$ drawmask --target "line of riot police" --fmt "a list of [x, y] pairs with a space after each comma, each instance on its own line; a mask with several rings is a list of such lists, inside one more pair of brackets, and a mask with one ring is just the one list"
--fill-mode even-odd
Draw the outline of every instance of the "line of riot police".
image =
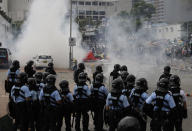
[[[8, 73], [8, 81], [14, 81], [10, 93], [10, 114], [15, 120], [14, 126], [15, 130], [19, 129], [22, 131], [32, 130], [43, 131], [51, 130], [52, 131], [60, 131], [63, 124], [63, 118], [65, 118], [65, 123], [66, 131], [71, 131], [71, 130], [75, 120], [75, 130], [80, 131], [81, 115], [82, 117], [82, 127], [83, 131], [89, 131], [89, 117], [88, 112], [91, 111], [91, 116], [93, 117], [95, 129], [97, 131], [103, 131], [103, 123], [109, 125], [109, 131], [113, 131], [117, 128], [119, 131], [128, 129], [136, 131], [146, 131], [147, 117], [148, 116], [152, 118], [150, 126], [152, 131], [173, 131], [175, 126], [176, 131], [182, 131], [182, 122], [183, 118], [187, 118], [187, 111], [186, 98], [184, 92], [180, 87], [180, 78], [175, 75], [170, 75], [170, 67], [165, 67], [164, 74], [157, 83], [157, 89], [149, 96], [147, 92], [148, 88], [147, 80], [144, 78], [137, 79], [134, 75], [128, 73], [127, 67], [116, 64], [112, 73], [110, 74], [112, 82], [112, 88], [109, 93], [103, 82], [104, 77], [102, 73], [103, 71], [101, 66], [96, 66], [96, 71], [93, 75], [93, 83], [90, 87], [85, 83], [90, 80], [85, 72], [85, 66], [82, 62], [78, 65], [78, 69], [74, 73], [74, 80], [76, 84], [72, 95], [69, 89], [69, 81], [64, 80], [59, 83], [60, 89], [59, 91], [55, 86], [56, 78], [54, 75], [47, 73], [43, 73], [38, 72], [33, 75], [35, 77], [28, 78], [28, 74], [19, 71], [19, 62], [17, 61], [13, 63], [14, 70], [10, 69]], [[134, 119], [135, 123], [133, 121], [134, 128], [126, 126], [129, 123], [119, 121], [124, 118], [125, 120]], [[9, 77], [9, 76], [13, 76], [11, 72], [15, 72], [15, 77]], [[132, 116], [136, 118], [125, 118], [128, 116]], [[136, 123], [140, 124], [135, 127]], [[129, 127], [126, 129], [122, 129], [125, 127]], [[71, 123], [71, 117], [73, 118]]]

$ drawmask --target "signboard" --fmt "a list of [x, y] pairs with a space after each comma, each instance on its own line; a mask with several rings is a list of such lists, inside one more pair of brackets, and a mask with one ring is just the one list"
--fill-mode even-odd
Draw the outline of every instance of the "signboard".
[[72, 37], [70, 38], [69, 39], [69, 46], [76, 46], [76, 39]]

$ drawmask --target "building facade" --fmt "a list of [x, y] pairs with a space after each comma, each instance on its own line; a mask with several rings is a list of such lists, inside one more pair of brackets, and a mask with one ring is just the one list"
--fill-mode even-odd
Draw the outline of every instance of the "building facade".
[[130, 1], [126, 0], [73, 0], [72, 2], [73, 8], [73, 12], [75, 12], [79, 19], [83, 19], [87, 17], [91, 17], [94, 20], [100, 20], [104, 18], [108, 18], [124, 10], [126, 11], [130, 11], [132, 6]]
[[33, 1], [34, 0], [8, 0], [8, 13], [9, 17], [11, 17], [13, 22], [17, 21], [21, 21], [25, 20], [28, 14], [29, 8], [31, 4]]
[[167, 7], [166, 9], [167, 5], [167, 0], [145, 0], [146, 2], [151, 4], [154, 5], [155, 9], [156, 7], [156, 13], [152, 14], [151, 22], [152, 24], [157, 23], [165, 23], [166, 22], [166, 18], [167, 10], [166, 11]]

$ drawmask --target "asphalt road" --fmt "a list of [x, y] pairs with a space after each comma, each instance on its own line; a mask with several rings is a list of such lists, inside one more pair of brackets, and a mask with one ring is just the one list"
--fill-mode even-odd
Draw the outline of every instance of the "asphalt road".
[[[4, 81], [6, 77], [6, 74], [7, 70], [0, 70], [0, 117], [4, 116], [7, 112], [7, 106], [8, 98], [8, 94], [5, 93], [4, 88]], [[172, 73], [180, 76], [182, 84], [181, 83], [182, 89], [184, 89], [186, 93], [192, 94], [192, 72], [173, 70], [172, 69]], [[149, 85], [149, 93], [151, 93], [156, 87], [156, 82], [158, 79], [161, 73], [161, 68], [155, 67], [149, 72], [141, 72], [141, 74], [145, 74], [146, 79], [147, 78]], [[58, 69], [57, 72], [57, 84], [55, 85], [58, 85], [58, 82], [64, 79], [68, 80], [70, 83], [70, 90], [72, 91], [74, 86], [73, 77], [73, 72], [68, 70], [62, 69]], [[186, 131], [190, 131], [192, 128], [192, 123], [191, 125], [192, 117], [192, 97], [188, 97], [187, 101], [188, 109], [188, 119], [184, 120], [183, 125], [183, 130]], [[93, 129], [94, 128], [92, 119], [90, 114], [90, 119], [89, 124], [90, 130], [92, 131]], [[64, 127], [63, 126], [63, 131], [64, 131]], [[105, 128], [107, 129], [106, 126]], [[149, 131], [149, 128], [148, 129]]]

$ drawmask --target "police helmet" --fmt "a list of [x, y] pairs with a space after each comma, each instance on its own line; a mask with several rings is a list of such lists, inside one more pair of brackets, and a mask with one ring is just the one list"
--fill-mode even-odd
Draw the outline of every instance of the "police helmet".
[[101, 72], [103, 72], [102, 66], [101, 65], [97, 65], [99, 66], [96, 66], [96, 71]]
[[112, 88], [111, 92], [115, 92], [118, 93], [122, 91], [123, 87], [124, 87], [123, 82], [121, 78], [116, 78], [118, 79], [114, 79], [112, 82]]
[[102, 73], [100, 73], [96, 75], [95, 79], [95, 83], [103, 83], [103, 81], [104, 77]]
[[59, 84], [59, 85], [61, 89], [65, 88], [69, 88], [69, 82], [66, 80], [62, 80]]
[[164, 73], [170, 73], [171, 69], [171, 67], [169, 66], [165, 66], [164, 69]]
[[28, 85], [33, 85], [31, 86], [36, 85], [36, 79], [34, 78], [28, 78], [28, 82], [27, 80]]
[[43, 72], [43, 79], [47, 79], [45, 78], [51, 73], [47, 72]]
[[56, 81], [56, 79], [55, 75], [49, 74], [46, 78], [46, 80], [47, 84], [54, 85]]
[[119, 64], [115, 64], [114, 67], [115, 70], [119, 71], [121, 67]]
[[20, 62], [18, 60], [14, 60], [12, 63], [13, 67], [20, 68]]
[[87, 74], [83, 72], [81, 72], [78, 77], [78, 82], [83, 83], [87, 81]]
[[140, 125], [138, 119], [134, 118], [136, 117], [126, 116], [128, 117], [125, 117], [122, 119], [121, 120], [118, 124], [117, 131], [139, 131], [140, 129]]
[[51, 62], [49, 63], [48, 64], [49, 67], [53, 67], [55, 65]]
[[18, 79], [19, 79], [21, 83], [27, 83], [28, 76], [27, 75], [25, 72], [21, 72], [20, 74], [19, 72]]
[[122, 66], [121, 66], [120, 70], [123, 71], [128, 71], [127, 67], [128, 66], [124, 65]]
[[135, 83], [136, 77], [133, 75], [131, 74], [127, 76], [126, 80], [128, 85], [134, 85]]
[[136, 86], [137, 88], [147, 90], [148, 88], [148, 84], [146, 79], [145, 78], [141, 78], [136, 81]]
[[85, 68], [85, 67], [84, 63], [79, 63], [78, 66], [79, 69], [84, 70]]
[[34, 63], [35, 62], [31, 60], [27, 62], [27, 64], [28, 66], [32, 66]]
[[163, 78], [158, 81], [160, 82], [157, 82], [157, 90], [163, 92], [167, 92], [169, 87], [169, 80], [167, 78]]
[[179, 76], [175, 75], [172, 75], [170, 78], [169, 83], [170, 81], [170, 85], [173, 85], [180, 86], [180, 80]]
[[127, 76], [129, 75], [127, 71], [123, 71], [121, 74], [121, 79], [122, 77], [123, 81], [126, 81]]
[[42, 79], [43, 77], [43, 73], [41, 72], [36, 72], [38, 73], [34, 73], [36, 74], [34, 75], [36, 79]]

